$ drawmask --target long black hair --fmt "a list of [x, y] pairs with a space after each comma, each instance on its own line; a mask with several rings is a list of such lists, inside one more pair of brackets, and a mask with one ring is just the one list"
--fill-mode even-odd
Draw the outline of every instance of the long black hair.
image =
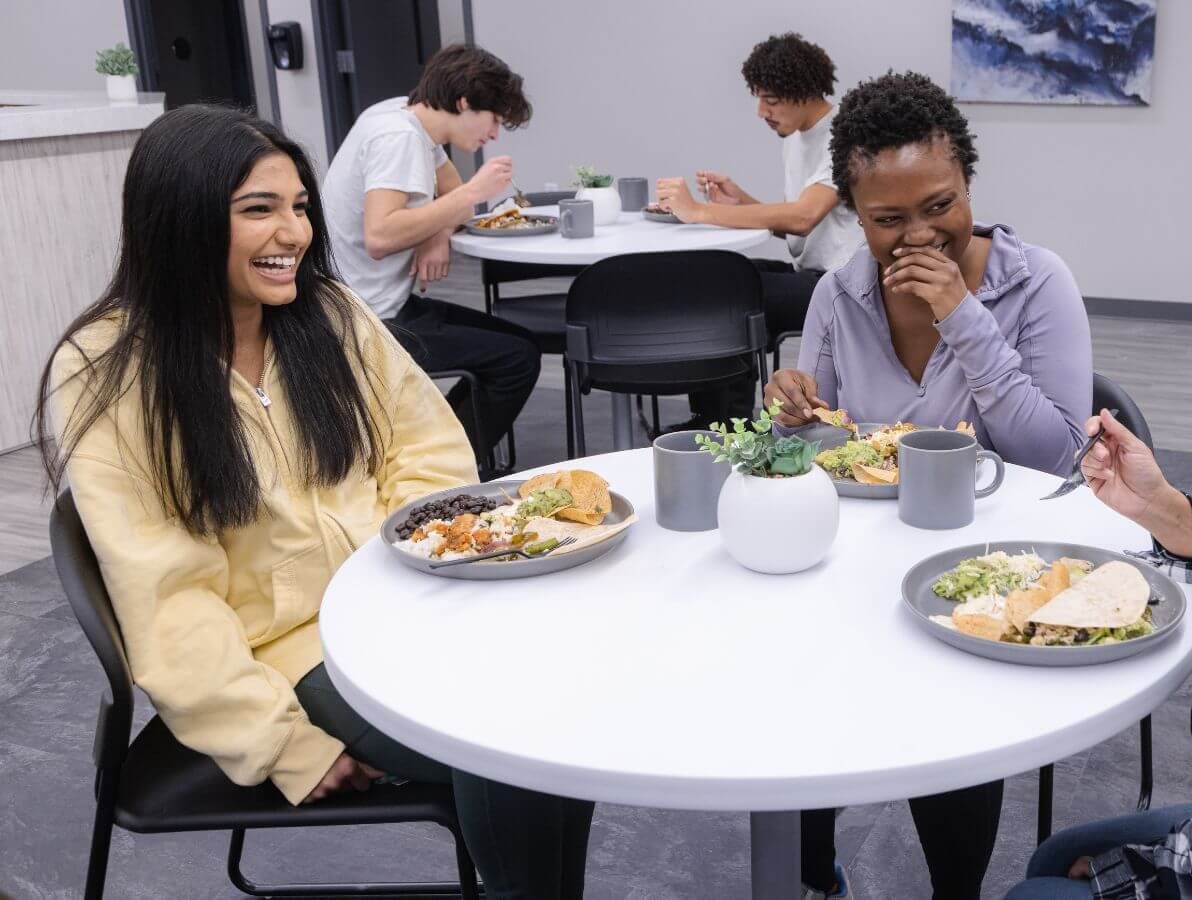
[[[293, 414], [299, 471], [308, 486], [336, 484], [358, 465], [376, 472], [383, 451], [378, 424], [370, 413], [364, 391], [377, 392], [361, 356], [352, 300], [337, 284], [315, 173], [304, 151], [272, 124], [230, 108], [195, 105], [169, 111], [146, 128], [133, 150], [124, 181], [120, 250], [114, 275], [101, 297], [70, 325], [53, 352], [69, 344], [83, 354], [88, 389], [63, 426], [60, 446], [47, 439], [53, 354], [43, 373], [33, 427], [52, 486], [59, 489], [66, 463], [89, 428], [136, 383], [139, 387], [143, 435], [150, 459], [144, 460], [164, 508], [195, 535], [252, 524], [260, 515], [261, 495], [245, 426], [232, 399], [230, 381], [234, 339], [228, 281], [231, 197], [260, 159], [280, 151], [291, 159], [309, 196], [306, 212], [314, 234], [296, 273], [296, 299], [288, 305], [263, 307], [263, 327], [272, 341], [276, 365]], [[106, 318], [119, 322], [116, 341], [91, 359], [76, 339], [83, 329]], [[351, 353], [369, 387], [363, 390], [349, 359]]]

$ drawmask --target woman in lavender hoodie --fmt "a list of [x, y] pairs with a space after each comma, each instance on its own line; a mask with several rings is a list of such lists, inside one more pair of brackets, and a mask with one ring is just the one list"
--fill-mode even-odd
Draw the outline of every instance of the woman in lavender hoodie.
[[[998, 452], [1006, 461], [1066, 475], [1093, 403], [1090, 331], [1080, 292], [1062, 259], [1046, 249], [1024, 243], [1009, 226], [974, 224], [968, 191], [977, 155], [967, 121], [944, 91], [920, 74], [887, 75], [861, 84], [843, 97], [831, 130], [833, 177], [841, 202], [857, 213], [866, 242], [843, 267], [823, 277], [815, 290], [803, 333], [797, 369], [776, 371], [765, 389], [766, 402], [783, 401], [778, 423], [791, 428], [809, 422], [814, 407], [846, 408], [856, 422], [910, 421], [920, 425], [954, 427], [962, 420], [972, 423], [981, 444]], [[1001, 805], [1001, 781], [910, 801], [937, 900], [977, 900], [996, 835]], [[811, 896], [848, 896], [844, 872], [833, 865], [832, 815], [822, 810], [804, 815], [804, 878]]]

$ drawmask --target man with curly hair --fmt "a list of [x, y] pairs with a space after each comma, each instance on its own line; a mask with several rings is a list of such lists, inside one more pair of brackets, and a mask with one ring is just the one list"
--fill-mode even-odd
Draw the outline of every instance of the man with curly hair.
[[[683, 221], [741, 228], [765, 228], [786, 239], [793, 263], [760, 259], [755, 261], [762, 278], [768, 331], [772, 341], [780, 333], [801, 330], [815, 285], [825, 272], [844, 264], [862, 240], [855, 218], [840, 202], [832, 177], [829, 149], [830, 126], [837, 110], [830, 100], [836, 78], [834, 65], [824, 49], [793, 33], [772, 36], [755, 46], [741, 68], [749, 91], [757, 98], [757, 114], [783, 142], [782, 150], [785, 179], [784, 198], [781, 202], [761, 202], [742, 188], [729, 175], [709, 170], [696, 171], [696, 184], [708, 202], [696, 201], [683, 178], [662, 178], [657, 184], [658, 201]], [[704, 427], [712, 420], [752, 416], [757, 382], [746, 375], [730, 388], [691, 394], [692, 421], [676, 427]]]
[[529, 121], [532, 109], [523, 92], [522, 78], [497, 57], [481, 48], [457, 44], [443, 48], [429, 61], [412, 95], [382, 101], [361, 112], [332, 161], [323, 184], [325, 213], [337, 263], [344, 281], [369, 304], [421, 367], [427, 370], [464, 369], [476, 375], [484, 417], [482, 428], [472, 419], [472, 402], [465, 382], [456, 383], [447, 396], [481, 461], [509, 429], [536, 384], [541, 357], [531, 334], [517, 325], [482, 312], [412, 294], [448, 274], [451, 232], [473, 215], [476, 204], [499, 198], [511, 188], [512, 160], [507, 156], [492, 157], [465, 183], [446, 154], [445, 143], [469, 153], [496, 139], [502, 126], [513, 130]]

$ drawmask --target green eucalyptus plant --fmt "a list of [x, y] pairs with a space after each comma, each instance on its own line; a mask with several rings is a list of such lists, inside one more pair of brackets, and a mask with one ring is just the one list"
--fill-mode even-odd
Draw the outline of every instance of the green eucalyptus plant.
[[573, 183], [574, 186], [585, 188], [603, 188], [611, 186], [613, 181], [613, 175], [599, 174], [595, 168], [589, 165], [574, 166], [576, 179]]
[[133, 51], [121, 42], [110, 48], [96, 52], [96, 71], [100, 74], [117, 76], [136, 75], [138, 71]]
[[773, 432], [774, 418], [782, 409], [781, 401], [775, 399], [769, 408], [762, 410], [759, 418], [749, 423], [743, 418], [732, 418], [732, 431], [723, 423], [712, 423], [709, 428], [720, 440], [700, 434], [695, 437], [695, 442], [702, 450], [713, 454], [716, 462], [728, 462], [743, 474], [765, 477], [792, 477], [805, 474], [811, 470], [820, 445], [818, 441], [808, 442], [796, 436], [776, 437]]

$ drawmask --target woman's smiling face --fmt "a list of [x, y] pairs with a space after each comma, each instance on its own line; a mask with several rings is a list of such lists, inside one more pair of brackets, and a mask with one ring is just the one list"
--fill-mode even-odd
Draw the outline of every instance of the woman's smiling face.
[[973, 220], [963, 170], [953, 155], [950, 142], [944, 137], [929, 142], [909, 144], [881, 151], [871, 160], [857, 161], [851, 190], [854, 204], [871, 252], [883, 270], [895, 261], [894, 249], [934, 247], [959, 264], [971, 240]]
[[296, 275], [304, 253], [312, 241], [313, 228], [306, 214], [308, 194], [290, 157], [278, 151], [261, 158], [233, 193], [230, 214], [230, 238], [228, 252], [228, 287], [231, 303], [241, 305], [282, 305], [292, 302], [296, 296]]

